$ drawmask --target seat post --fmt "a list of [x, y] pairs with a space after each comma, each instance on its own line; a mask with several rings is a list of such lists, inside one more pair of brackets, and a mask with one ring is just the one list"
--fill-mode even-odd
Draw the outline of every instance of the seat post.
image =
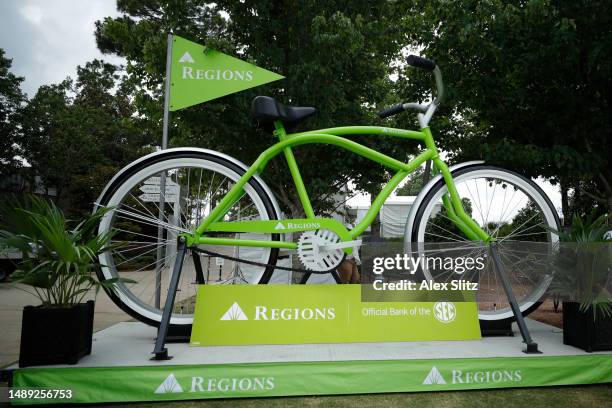
[[274, 135], [278, 137], [281, 141], [284, 140], [284, 139], [286, 135], [286, 131], [283, 123], [279, 120], [275, 121], [274, 120], [274, 125], [275, 129], [273, 132]]
[[[305, 212], [306, 218], [314, 219], [315, 215], [307, 193], [296, 161], [293, 153], [291, 147], [285, 147], [283, 150], [290, 171], [295, 184], [298, 195]], [[275, 130], [274, 135], [278, 137], [282, 141], [286, 139], [287, 135], [283, 123], [280, 121], [274, 121]]]

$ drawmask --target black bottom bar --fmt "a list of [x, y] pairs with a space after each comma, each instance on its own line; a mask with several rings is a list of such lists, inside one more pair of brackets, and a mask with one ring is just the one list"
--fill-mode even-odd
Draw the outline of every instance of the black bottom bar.
[[494, 320], [490, 321], [480, 321], [480, 327], [482, 337], [505, 336], [514, 336], [514, 333], [512, 329], [512, 319], [505, 319], [507, 320], [499, 321]]

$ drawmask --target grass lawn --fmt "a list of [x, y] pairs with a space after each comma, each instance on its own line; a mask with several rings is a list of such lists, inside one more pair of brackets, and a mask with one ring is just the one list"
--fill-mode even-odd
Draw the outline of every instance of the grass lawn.
[[612, 407], [612, 383], [603, 385], [505, 389], [500, 390], [445, 392], [390, 394], [375, 394], [361, 395], [306, 397], [213, 400], [204, 400], [180, 402], [172, 402], [98, 405], [97, 407], [115, 408], [119, 407], [142, 408], [184, 408], [201, 407], [205, 408], [226, 407], [238, 408], [245, 407], [277, 407], [281, 408], [314, 407], [337, 408], [378, 407], [392, 408], [396, 407], [441, 408], [462, 407], [505, 408], [520, 407], [535, 408], [544, 407], [549, 408], [572, 407]]

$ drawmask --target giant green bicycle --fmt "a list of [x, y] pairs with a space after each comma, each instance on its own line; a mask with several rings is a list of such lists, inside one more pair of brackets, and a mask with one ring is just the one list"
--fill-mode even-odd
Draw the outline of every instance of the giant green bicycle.
[[[441, 158], [428, 124], [444, 97], [441, 71], [433, 61], [410, 55], [408, 65], [434, 72], [437, 91], [430, 104], [406, 103], [379, 112], [382, 118], [408, 110], [417, 111], [420, 127], [419, 131], [373, 126], [348, 126], [288, 134], [290, 129], [315, 113], [315, 108], [284, 106], [268, 96], [255, 97], [251, 113], [258, 122], [273, 125], [279, 142], [265, 150], [250, 167], [220, 152], [194, 148], [176, 148], [160, 151], [141, 158], [120, 171], [105, 187], [96, 205], [113, 207], [100, 223], [99, 232], [113, 231], [115, 241], [122, 245], [101, 255], [100, 279], [127, 277], [138, 283], [118, 283], [109, 294], [118, 305], [132, 316], [148, 324], [159, 325], [176, 250], [177, 236], [184, 237], [188, 247], [206, 248], [214, 253], [251, 262], [244, 265], [211, 258], [203, 259], [207, 270], [206, 283], [273, 283], [280, 273], [275, 267], [286, 253], [297, 253], [303, 268], [314, 272], [331, 271], [362, 242], [359, 238], [373, 221], [385, 201], [407, 176], [429, 160], [433, 163], [434, 176], [415, 200], [406, 224], [404, 245], [442, 241], [459, 242], [481, 249], [493, 240], [499, 243], [528, 241], [551, 244], [559, 239], [551, 230], [559, 228], [557, 213], [544, 192], [533, 182], [513, 172], [478, 162], [470, 162], [448, 167]], [[383, 165], [395, 173], [372, 203], [364, 218], [352, 230], [333, 218], [319, 217], [315, 215], [292, 148], [313, 143], [332, 145], [347, 150]], [[534, 272], [533, 260], [516, 249], [502, 250], [502, 258], [516, 267], [511, 271], [512, 285], [524, 315], [536, 307], [550, 280], [548, 275]], [[305, 214], [304, 219], [283, 219], [274, 195], [259, 176], [272, 158], [281, 154], [285, 157]], [[372, 135], [414, 140], [424, 147], [422, 152], [408, 162], [398, 160], [344, 137], [348, 135]], [[513, 318], [497, 277], [488, 275], [475, 277], [480, 283], [479, 317], [483, 320], [501, 320]], [[190, 328], [196, 287], [192, 261], [185, 262], [170, 326], [180, 330]], [[287, 238], [289, 234], [297, 235], [297, 240]]]

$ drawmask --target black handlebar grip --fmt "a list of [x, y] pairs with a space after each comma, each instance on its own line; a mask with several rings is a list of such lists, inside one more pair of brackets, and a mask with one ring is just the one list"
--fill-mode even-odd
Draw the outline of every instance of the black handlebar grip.
[[433, 69], [437, 66], [436, 65], [435, 61], [428, 59], [416, 56], [417, 55], [410, 55], [407, 59], [407, 63], [412, 66], [417, 68], [424, 69], [430, 71], [435, 70]]
[[403, 111], [404, 111], [404, 108], [402, 104], [398, 104], [383, 110], [378, 113], [379, 118], [385, 118], [394, 115]]

